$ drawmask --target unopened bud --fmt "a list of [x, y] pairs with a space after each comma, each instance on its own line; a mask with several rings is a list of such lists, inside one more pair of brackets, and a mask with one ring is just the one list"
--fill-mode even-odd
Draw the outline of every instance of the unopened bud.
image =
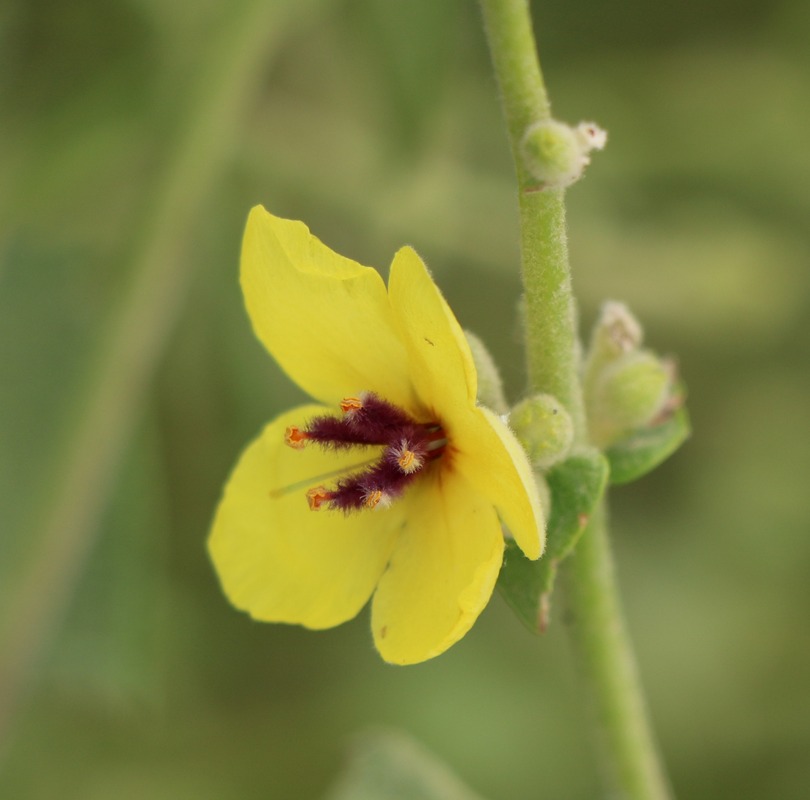
[[674, 368], [670, 362], [660, 359], [649, 351], [637, 350], [622, 356], [604, 367], [592, 382], [586, 395], [590, 436], [594, 444], [603, 447], [610, 445], [626, 434], [650, 423], [660, 414], [667, 404], [671, 393], [674, 377]]
[[509, 424], [526, 451], [532, 465], [538, 469], [547, 469], [565, 457], [571, 448], [573, 437], [573, 424], [569, 413], [552, 395], [539, 394], [521, 401], [513, 408], [509, 417]]
[[553, 119], [537, 122], [528, 127], [521, 142], [521, 151], [525, 167], [532, 176], [544, 186], [560, 188], [568, 186], [579, 178], [590, 161], [589, 153], [595, 149], [601, 149], [606, 145], [607, 133], [592, 122], [582, 122], [575, 128]]
[[643, 339], [643, 332], [639, 322], [626, 305], [615, 301], [608, 301], [603, 304], [599, 317], [594, 326], [585, 358], [583, 376], [585, 397], [588, 404], [592, 405], [592, 399], [599, 390], [597, 386], [607, 368], [620, 358], [639, 349]]
[[592, 349], [603, 351], [605, 355], [615, 357], [636, 349], [641, 345], [643, 338], [643, 333], [640, 323], [625, 304], [614, 301], [608, 301], [603, 304], [600, 316], [594, 329], [591, 345]]

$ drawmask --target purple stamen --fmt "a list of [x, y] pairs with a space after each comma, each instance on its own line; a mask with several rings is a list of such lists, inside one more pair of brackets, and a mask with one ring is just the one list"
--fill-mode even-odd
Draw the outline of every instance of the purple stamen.
[[299, 448], [312, 441], [325, 448], [346, 449], [355, 446], [384, 446], [385, 450], [379, 460], [367, 469], [340, 479], [332, 490], [321, 487], [310, 490], [307, 495], [311, 508], [317, 509], [325, 504], [328, 508], [349, 511], [388, 505], [390, 501], [399, 497], [426, 465], [441, 455], [447, 443], [440, 425], [434, 422], [427, 424], [419, 423], [406, 412], [372, 393], [365, 393], [358, 397], [346, 398], [341, 402], [344, 417], [324, 416], [313, 418], [303, 430], [294, 427], [288, 429], [285, 438], [292, 447]]
[[302, 433], [304, 438], [317, 442], [325, 446], [340, 449], [356, 445], [389, 445], [413, 431], [421, 431], [424, 427], [411, 418], [407, 413], [371, 393], [367, 393], [360, 398], [348, 398], [340, 405], [345, 411], [344, 417], [323, 416], [312, 419]]
[[372, 508], [380, 504], [384, 506], [401, 495], [404, 490], [416, 476], [417, 472], [405, 473], [384, 457], [368, 470], [348, 477], [338, 481], [336, 489], [332, 491], [329, 503], [330, 508], [348, 511]]
[[390, 437], [394, 431], [401, 430], [410, 425], [417, 424], [407, 413], [373, 393], [364, 393], [358, 398], [347, 398], [341, 404], [346, 416], [347, 421], [354, 427], [374, 430], [381, 437]]

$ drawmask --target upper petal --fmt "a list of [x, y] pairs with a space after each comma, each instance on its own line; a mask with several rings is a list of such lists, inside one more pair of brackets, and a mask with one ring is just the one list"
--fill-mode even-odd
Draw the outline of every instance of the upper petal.
[[399, 505], [354, 515], [309, 509], [305, 494], [307, 489], [329, 481], [325, 473], [358, 464], [363, 458], [363, 452], [324, 452], [316, 447], [294, 450], [283, 444], [285, 428], [326, 412], [321, 406], [303, 406], [290, 411], [273, 420], [243, 453], [223, 492], [209, 540], [209, 550], [226, 595], [234, 605], [262, 621], [297, 623], [313, 628], [328, 628], [354, 617], [367, 601], [387, 563], [402, 518]]
[[479, 407], [471, 413], [455, 419], [452, 431], [452, 463], [483, 496], [496, 507], [501, 518], [526, 556], [531, 559], [539, 558], [545, 544], [545, 519], [535, 479], [525, 452], [513, 433], [499, 417], [485, 407]]
[[396, 331], [384, 284], [376, 271], [336, 254], [312, 235], [303, 223], [277, 218], [258, 205], [250, 212], [243, 240], [241, 263], [241, 282], [246, 304], [256, 335], [291, 378], [313, 397], [332, 405], [344, 396], [371, 389], [392, 402], [405, 407], [413, 407], [413, 390], [409, 380], [406, 353]]
[[387, 568], [372, 601], [372, 626], [375, 643], [382, 657], [391, 663], [406, 664], [420, 662], [440, 654], [466, 634], [489, 600], [502, 563], [504, 544], [500, 525], [492, 506], [457, 471], [437, 469], [435, 474], [426, 476], [399, 502], [408, 509], [404, 525]]
[[461, 328], [421, 259], [411, 247], [404, 247], [398, 251], [392, 263], [389, 280], [389, 297], [400, 335], [407, 349], [412, 382], [422, 403], [442, 419], [449, 418], [460, 409], [474, 405], [477, 391], [477, 375], [469, 346]]

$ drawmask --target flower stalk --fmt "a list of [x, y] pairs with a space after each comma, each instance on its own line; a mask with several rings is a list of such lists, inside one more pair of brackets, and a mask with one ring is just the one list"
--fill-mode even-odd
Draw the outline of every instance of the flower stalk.
[[551, 119], [551, 109], [537, 56], [527, 3], [523, 0], [481, 0], [485, 26], [498, 82], [517, 174], [519, 197], [522, 269], [526, 308], [526, 340], [529, 379], [533, 389], [553, 395], [566, 407], [574, 422], [575, 440], [585, 440], [585, 415], [578, 375], [579, 349], [568, 259], [563, 189], [538, 190], [537, 182], [526, 166], [522, 145], [526, 130], [533, 124]]
[[667, 800], [671, 795], [649, 722], [631, 643], [627, 634], [620, 605], [608, 532], [605, 506], [601, 504], [593, 515], [572, 556], [563, 562], [561, 573], [566, 603], [571, 615], [570, 632], [575, 652], [589, 686], [592, 716], [608, 782], [617, 792], [616, 797], [632, 800]]
[[[532, 391], [552, 394], [567, 408], [573, 422], [575, 447], [588, 442], [580, 369], [580, 350], [568, 259], [563, 188], [540, 188], [526, 166], [521, 145], [528, 126], [551, 119], [551, 110], [538, 59], [527, 0], [481, 0], [485, 28], [499, 87], [517, 174], [519, 196], [522, 274], [526, 305], [526, 343], [529, 378]], [[607, 535], [604, 506], [595, 512], [573, 555], [562, 564], [567, 604], [571, 614], [571, 634], [580, 668], [591, 698], [611, 788], [616, 796], [630, 800], [665, 800], [670, 797], [646, 712], [642, 690], [637, 677], [633, 652], [624, 628]]]

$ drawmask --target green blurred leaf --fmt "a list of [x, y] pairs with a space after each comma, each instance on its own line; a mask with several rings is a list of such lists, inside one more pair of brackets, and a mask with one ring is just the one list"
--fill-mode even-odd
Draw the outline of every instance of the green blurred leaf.
[[612, 484], [624, 484], [638, 479], [656, 467], [668, 457], [686, 440], [691, 432], [688, 415], [684, 408], [680, 408], [668, 419], [660, 424], [640, 430], [609, 448], [606, 453], [610, 466], [610, 480]]
[[391, 12], [391, 4], [385, 0], [364, 0], [354, 4], [353, 15], [344, 18], [358, 36], [352, 57], [362, 59], [364, 50], [367, 54], [367, 61], [376, 82], [379, 99], [377, 106], [383, 113], [382, 119], [388, 124], [388, 141], [416, 154], [431, 121], [434, 117], [447, 87], [453, 50], [450, 45], [457, 34], [462, 6], [456, 2], [424, 3], [399, 3], [395, 14]]
[[602, 495], [608, 479], [608, 462], [600, 452], [593, 448], [575, 454], [550, 470], [546, 476], [551, 494], [551, 513], [548, 526], [546, 551], [539, 561], [531, 561], [524, 557], [514, 541], [507, 542], [503, 566], [498, 579], [498, 587], [505, 599], [525, 625], [534, 632], [542, 632], [547, 626], [549, 601], [559, 561], [572, 550], [583, 531], [590, 515]]
[[150, 416], [142, 426], [122, 468], [121, 480], [100, 525], [112, 535], [99, 537], [66, 613], [66, 622], [56, 638], [51, 675], [60, 685], [96, 698], [106, 706], [122, 712], [151, 705], [155, 707], [161, 701], [165, 669], [171, 649], [166, 637], [166, 610], [171, 607], [166, 570], [166, 542], [171, 530], [159, 430], [154, 416]]
[[390, 731], [379, 731], [362, 736], [357, 742], [345, 772], [331, 791], [326, 796], [325, 800], [481, 800], [480, 796], [464, 786], [448, 768], [418, 743], [402, 734]]

